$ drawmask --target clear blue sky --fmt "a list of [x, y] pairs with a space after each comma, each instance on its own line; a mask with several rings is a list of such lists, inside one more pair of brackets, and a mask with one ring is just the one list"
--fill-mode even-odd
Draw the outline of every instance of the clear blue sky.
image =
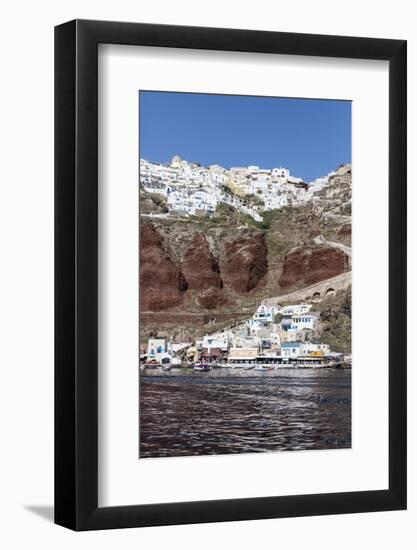
[[225, 167], [256, 165], [266, 168], [282, 166], [288, 168], [293, 175], [309, 181], [326, 174], [343, 163], [351, 162], [351, 101], [278, 98], [243, 96], [141, 91], [139, 95], [140, 109], [140, 156], [152, 162], [166, 163], [176, 154], [189, 161], [198, 162], [204, 166], [217, 163]]

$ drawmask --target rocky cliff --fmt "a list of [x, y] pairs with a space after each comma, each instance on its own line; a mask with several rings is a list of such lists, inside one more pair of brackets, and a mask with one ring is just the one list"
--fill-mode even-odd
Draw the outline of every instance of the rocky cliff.
[[223, 229], [215, 228], [207, 228], [205, 233], [198, 224], [167, 223], [146, 221], [141, 223], [140, 242], [140, 291], [142, 311], [159, 311], [181, 306], [182, 310], [199, 311], [203, 308], [210, 310], [236, 303], [236, 299], [247, 296], [260, 287], [268, 269], [267, 249], [263, 233], [254, 229], [242, 228], [231, 235], [225, 235]]
[[[347, 165], [339, 168], [329, 181], [329, 185], [320, 192], [320, 199], [297, 207], [291, 206], [265, 213], [263, 222], [259, 223], [224, 204], [220, 205], [215, 215], [179, 219], [142, 217], [140, 236], [140, 285], [141, 311], [192, 312], [217, 312], [250, 310], [262, 299], [282, 294], [332, 277], [350, 269], [348, 254], [334, 245], [338, 243], [349, 247], [351, 236], [351, 168]], [[157, 197], [159, 213], [164, 208], [163, 201]]]
[[163, 310], [177, 306], [182, 303], [184, 293], [187, 289], [187, 283], [182, 273], [176, 264], [174, 263], [165, 249], [160, 235], [156, 229], [150, 224], [141, 224], [140, 231], [140, 241], [141, 245], [140, 252], [140, 304], [141, 310], [149, 310], [158, 311]]
[[325, 297], [316, 307], [320, 313], [320, 318], [310, 339], [317, 342], [321, 341], [328, 344], [332, 350], [339, 352], [347, 353], [351, 353], [351, 323], [352, 309], [351, 286], [345, 290], [339, 290], [336, 294]]
[[267, 249], [264, 237], [262, 233], [251, 232], [250, 234], [244, 235], [240, 238], [235, 238], [230, 241], [225, 243], [224, 254], [222, 265], [225, 281], [233, 291], [239, 294], [247, 293], [257, 288], [260, 283], [267, 272], [268, 267], [267, 254]]
[[194, 236], [186, 248], [183, 256], [182, 271], [188, 283], [188, 288], [194, 290], [221, 289], [223, 285], [218, 261], [211, 250], [210, 245], [205, 235], [201, 233]]
[[304, 246], [294, 250], [285, 256], [282, 274], [278, 282], [282, 288], [308, 286], [343, 273], [349, 269], [349, 257], [340, 249], [328, 246]]

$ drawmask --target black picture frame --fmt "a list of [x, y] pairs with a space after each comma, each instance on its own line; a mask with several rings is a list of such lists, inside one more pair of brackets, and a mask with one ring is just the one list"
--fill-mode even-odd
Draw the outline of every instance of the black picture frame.
[[[55, 27], [55, 432], [55, 523], [76, 530], [86, 530], [333, 514], [406, 509], [406, 40], [396, 40], [241, 30], [79, 20], [74, 20]], [[112, 507], [98, 507], [98, 313], [98, 44], [117, 44], [346, 58], [384, 60], [389, 61], [389, 340], [397, 345], [389, 347], [389, 488], [385, 490], [237, 499]]]

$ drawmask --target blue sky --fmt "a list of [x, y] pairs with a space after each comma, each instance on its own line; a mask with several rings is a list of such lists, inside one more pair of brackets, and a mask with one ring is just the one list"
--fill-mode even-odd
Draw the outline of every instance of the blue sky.
[[225, 167], [256, 165], [266, 168], [282, 166], [290, 169], [291, 174], [309, 181], [326, 174], [343, 163], [351, 162], [351, 102], [347, 101], [279, 98], [266, 98], [262, 97], [141, 91], [139, 95], [140, 107], [140, 156], [150, 161], [166, 163], [176, 154], [189, 161], [198, 162], [204, 166], [217, 163]]

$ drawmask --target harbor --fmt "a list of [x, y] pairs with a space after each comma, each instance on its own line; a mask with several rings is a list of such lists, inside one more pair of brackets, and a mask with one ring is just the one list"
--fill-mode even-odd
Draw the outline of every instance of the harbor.
[[185, 376], [195, 373], [219, 372], [223, 376], [233, 376], [242, 371], [246, 372], [250, 371], [252, 376], [258, 373], [299, 369], [351, 369], [351, 363], [347, 361], [333, 360], [321, 361], [316, 359], [310, 360], [304, 358], [300, 358], [292, 361], [277, 362], [277, 359], [268, 362], [258, 361], [260, 362], [209, 364], [203, 364], [179, 365], [173, 366], [169, 364], [164, 365], [154, 364], [148, 364], [141, 366], [140, 370], [142, 375], [161, 375], [169, 373]]
[[313, 310], [313, 304], [307, 303], [284, 305], [268, 305], [263, 302], [256, 309], [252, 317], [235, 323], [218, 331], [213, 323], [212, 331], [191, 342], [177, 341], [171, 338], [155, 337], [149, 338], [141, 351], [140, 360], [140, 373], [145, 374], [154, 372], [167, 373], [172, 370], [185, 374], [190, 372], [207, 373], [214, 370], [220, 370], [225, 374], [232, 376], [238, 371], [243, 370], [256, 374], [270, 371], [286, 369], [351, 369], [351, 355], [331, 349], [329, 345], [318, 336], [317, 327], [320, 323], [320, 313]]
[[239, 453], [351, 448], [351, 356], [333, 349], [319, 337], [320, 313], [312, 308], [314, 304], [303, 302], [299, 304], [275, 305], [260, 304], [251, 317], [217, 330], [214, 322], [210, 332], [192, 341], [177, 341], [172, 338], [155, 337], [149, 338], [140, 355], [140, 458], [167, 457]]

